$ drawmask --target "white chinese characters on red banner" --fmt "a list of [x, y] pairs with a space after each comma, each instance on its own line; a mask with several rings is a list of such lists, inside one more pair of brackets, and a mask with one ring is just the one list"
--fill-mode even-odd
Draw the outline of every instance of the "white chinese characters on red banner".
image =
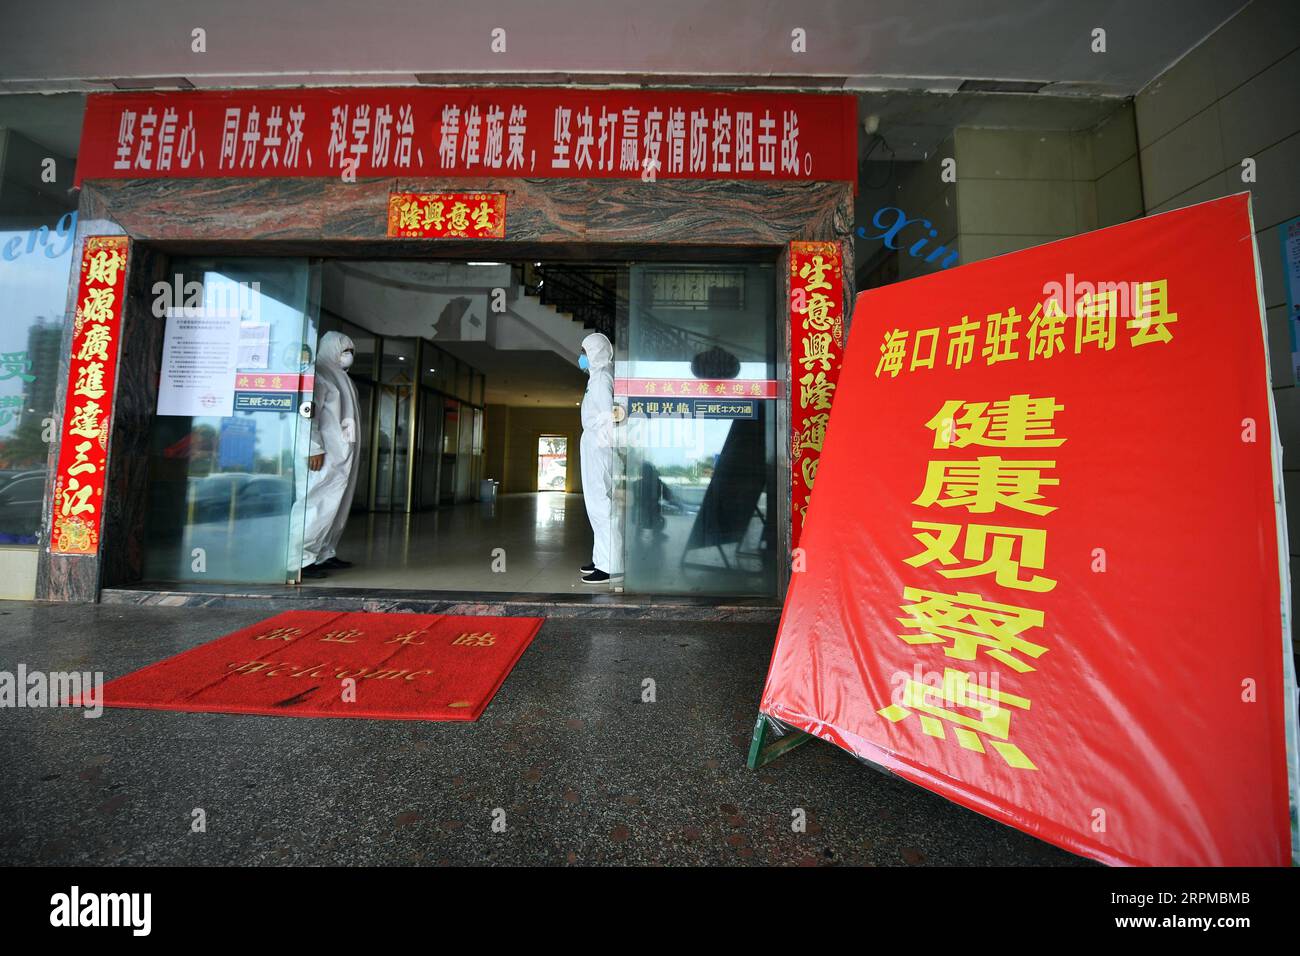
[[792, 548], [798, 546], [820, 458], [843, 357], [843, 284], [841, 251], [837, 242], [793, 242], [790, 251], [792, 408]]
[[341, 90], [271, 90], [92, 95], [88, 100], [76, 179], [339, 176], [465, 176], [576, 178], [856, 181], [856, 99], [845, 95], [539, 88], [439, 89], [374, 88]]
[[103, 513], [105, 468], [125, 285], [128, 239], [122, 236], [87, 237], [82, 258], [60, 449], [53, 499], [50, 544], [50, 553], [87, 555], [97, 553]]

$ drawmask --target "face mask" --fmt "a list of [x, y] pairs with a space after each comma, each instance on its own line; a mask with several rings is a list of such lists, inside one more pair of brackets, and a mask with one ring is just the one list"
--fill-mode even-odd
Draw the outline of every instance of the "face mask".
[[590, 368], [590, 363], [586, 354], [581, 354], [578, 361], [579, 368], [584, 371], [588, 371]]
[[354, 357], [354, 353], [350, 350], [341, 353], [339, 365], [345, 370], [349, 369], [353, 363]]

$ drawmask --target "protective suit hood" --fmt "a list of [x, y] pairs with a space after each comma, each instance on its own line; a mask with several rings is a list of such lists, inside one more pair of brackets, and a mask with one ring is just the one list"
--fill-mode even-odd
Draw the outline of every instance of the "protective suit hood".
[[317, 370], [323, 365], [340, 373], [344, 371], [341, 365], [341, 357], [343, 352], [351, 348], [355, 354], [355, 346], [351, 338], [337, 331], [329, 331], [324, 334], [319, 341], [317, 359]]
[[609, 340], [604, 334], [596, 332], [585, 337], [582, 342], [582, 348], [588, 356], [591, 371], [594, 372], [611, 364], [613, 356], [613, 347]]

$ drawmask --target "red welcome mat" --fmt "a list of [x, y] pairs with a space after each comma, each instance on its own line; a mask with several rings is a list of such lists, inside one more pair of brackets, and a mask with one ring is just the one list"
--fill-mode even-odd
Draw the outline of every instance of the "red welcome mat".
[[293, 716], [476, 721], [543, 624], [543, 618], [289, 611], [109, 682], [103, 687], [104, 706], [204, 712], [222, 712]]

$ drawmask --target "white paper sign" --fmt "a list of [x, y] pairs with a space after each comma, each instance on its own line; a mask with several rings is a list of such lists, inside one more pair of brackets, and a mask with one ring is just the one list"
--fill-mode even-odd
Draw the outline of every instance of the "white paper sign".
[[229, 417], [233, 414], [234, 395], [242, 318], [237, 310], [167, 309], [157, 415]]
[[257, 370], [269, 368], [270, 325], [256, 322], [242, 322], [240, 329], [240, 343], [237, 367], [242, 370]]

